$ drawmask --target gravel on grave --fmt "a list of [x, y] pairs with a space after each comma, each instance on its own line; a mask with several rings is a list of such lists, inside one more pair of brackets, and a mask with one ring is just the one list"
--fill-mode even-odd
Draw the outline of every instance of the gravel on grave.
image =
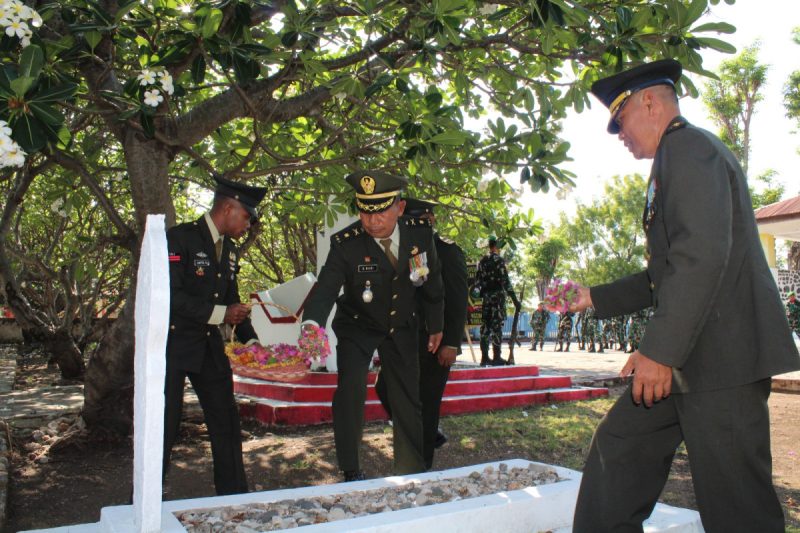
[[409, 483], [403, 485], [310, 498], [185, 511], [175, 514], [187, 531], [194, 533], [228, 532], [245, 533], [286, 529], [380, 513], [460, 500], [557, 482], [559, 479], [555, 471], [532, 464], [525, 468], [510, 468], [502, 462], [496, 469], [490, 466], [463, 477]]

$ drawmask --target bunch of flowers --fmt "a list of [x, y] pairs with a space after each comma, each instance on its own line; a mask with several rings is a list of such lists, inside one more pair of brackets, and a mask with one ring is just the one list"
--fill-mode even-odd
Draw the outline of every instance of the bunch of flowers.
[[30, 44], [33, 33], [32, 28], [36, 28], [42, 26], [42, 18], [38, 12], [18, 0], [0, 0], [0, 27], [1, 25], [6, 36], [19, 38], [22, 48], [26, 47]]
[[11, 137], [12, 130], [5, 121], [0, 120], [0, 168], [13, 166], [20, 167], [24, 164], [26, 154], [20, 147]]
[[144, 69], [137, 77], [141, 86], [150, 88], [145, 90], [143, 97], [145, 104], [156, 108], [165, 99], [161, 93], [162, 90], [169, 95], [174, 94], [174, 89], [173, 78], [167, 70], [158, 70]]
[[547, 289], [545, 294], [544, 301], [545, 306], [550, 310], [558, 311], [563, 313], [569, 310], [570, 304], [577, 303], [579, 296], [579, 284], [569, 280], [563, 280], [557, 277]]
[[272, 344], [264, 346], [259, 344], [244, 345], [236, 342], [230, 343], [226, 346], [226, 354], [233, 364], [258, 369], [267, 369], [297, 365], [301, 363], [310, 368], [313, 362], [323, 366], [330, 351], [329, 343], [324, 328], [307, 326], [303, 329], [298, 345], [284, 343]]

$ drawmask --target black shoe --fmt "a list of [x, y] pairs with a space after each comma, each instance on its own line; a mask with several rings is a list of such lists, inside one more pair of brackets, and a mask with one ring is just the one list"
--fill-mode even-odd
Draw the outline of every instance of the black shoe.
[[480, 363], [481, 368], [482, 367], [485, 367], [492, 366], [492, 364], [491, 360], [487, 359], [482, 359]]
[[603, 348], [599, 348], [601, 349], [597, 350], [597, 353], [604, 353], [605, 350]]
[[536, 351], [536, 347], [534, 346], [533, 346], [528, 350], [532, 351]]
[[361, 481], [366, 479], [365, 474], [359, 470], [353, 471], [347, 471], [343, 472], [344, 481], [347, 482], [357, 481]]
[[492, 366], [503, 366], [507, 365], [507, 362], [501, 358], [497, 358], [492, 360], [491, 363]]
[[435, 450], [440, 448], [448, 442], [448, 438], [447, 437], [441, 430], [437, 430], [437, 433], [435, 439], [434, 446]]
[[594, 353], [596, 350], [594, 346], [591, 346], [588, 350], [589, 353]]

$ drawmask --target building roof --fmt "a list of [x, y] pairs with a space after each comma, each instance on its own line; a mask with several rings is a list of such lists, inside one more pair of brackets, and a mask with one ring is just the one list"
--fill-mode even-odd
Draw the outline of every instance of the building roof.
[[800, 241], [800, 195], [783, 201], [774, 203], [763, 207], [755, 211], [755, 217], [759, 228], [759, 232], [772, 235], [778, 238], [796, 241]]

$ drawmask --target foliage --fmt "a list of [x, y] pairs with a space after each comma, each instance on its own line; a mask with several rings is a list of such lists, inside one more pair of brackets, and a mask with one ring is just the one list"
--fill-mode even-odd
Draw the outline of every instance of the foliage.
[[[786, 109], [788, 117], [796, 119], [800, 125], [800, 70], [792, 72], [789, 77], [784, 86], [784, 105]], [[793, 29], [793, 39], [796, 44], [800, 45], [800, 27]]]
[[540, 301], [544, 301], [546, 288], [550, 285], [551, 280], [556, 276], [561, 258], [567, 250], [568, 246], [564, 239], [556, 235], [552, 235], [548, 238], [536, 240], [532, 239], [528, 241], [528, 252], [526, 268], [529, 277], [533, 279], [537, 290], [537, 295]]
[[[166, 213], [168, 224], [196, 215], [191, 196], [212, 187], [210, 171], [268, 188], [261, 230], [245, 244], [255, 260], [244, 268], [244, 292], [312, 269], [314, 230], [347, 211], [350, 195], [341, 177], [357, 167], [378, 168], [410, 176], [410, 194], [439, 201], [440, 232], [467, 245], [490, 232], [513, 241], [534, 231], [533, 215], [515, 210], [517, 191], [502, 178], [513, 173], [535, 190], [572, 184], [571, 175], [559, 168], [568, 157], [569, 144], [559, 137], [560, 122], [569, 107], [581, 111], [589, 102], [586, 92], [594, 79], [653, 57], [677, 57], [692, 72], [704, 73], [700, 53], [704, 48], [731, 51], [730, 45], [708, 35], [733, 32], [730, 24], [698, 22], [710, 3], [706, 0], [545, 0], [491, 4], [470, 0], [436, 0], [432, 2], [304, 2], [136, 0], [71, 0], [39, 6], [42, 24], [21, 54], [21, 36], [0, 39], [4, 76], [0, 81], [0, 119], [12, 124], [12, 138], [31, 154], [21, 172], [60, 173], [97, 219], [83, 227], [82, 239], [107, 244], [105, 251], [135, 268], [138, 240], [148, 213]], [[92, 357], [99, 372], [85, 391], [93, 408], [83, 410], [89, 424], [118, 417], [122, 409], [96, 416], [94, 408], [113, 410], [118, 404], [105, 396], [123, 393], [132, 350], [132, 313], [128, 313]], [[18, 293], [21, 267], [0, 250], [5, 286]], [[118, 301], [126, 297], [124, 282], [117, 290]], [[689, 93], [696, 92], [687, 78], [682, 80]], [[61, 215], [46, 211], [54, 224]]]
[[605, 283], [641, 270], [644, 266], [646, 247], [642, 226], [643, 199], [647, 184], [641, 174], [626, 176], [616, 176], [606, 186], [602, 199], [594, 200], [591, 205], [578, 204], [575, 216], [571, 221], [563, 213], [558, 231], [567, 244], [563, 269], [559, 269], [564, 276], [588, 286]]
[[748, 170], [750, 150], [750, 125], [757, 103], [764, 99], [760, 91], [766, 80], [767, 66], [758, 63], [759, 42], [756, 42], [731, 60], [722, 62], [719, 71], [719, 78], [708, 83], [703, 94], [703, 99], [716, 125], [720, 128], [719, 136], [737, 157], [746, 175]]
[[761, 175], [757, 176], [755, 180], [763, 185], [758, 192], [752, 186], [750, 191], [752, 204], [754, 210], [767, 205], [780, 201], [785, 191], [785, 187], [775, 179], [777, 173], [773, 170], [768, 170]]

